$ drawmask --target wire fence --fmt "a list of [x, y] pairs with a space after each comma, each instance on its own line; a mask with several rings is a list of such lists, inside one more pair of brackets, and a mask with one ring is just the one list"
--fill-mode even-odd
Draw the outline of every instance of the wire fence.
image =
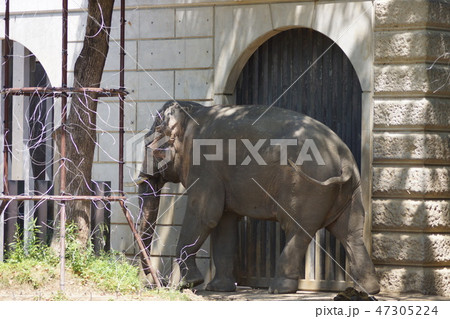
[[[61, 76], [61, 87], [50, 87], [44, 70], [32, 53], [23, 48], [22, 55], [16, 55], [18, 45], [14, 45], [10, 38], [10, 0], [5, 0], [5, 32], [3, 44], [3, 101], [3, 169], [2, 173], [3, 193], [0, 197], [1, 204], [0, 214], [3, 214], [5, 247], [13, 242], [17, 226], [22, 227], [25, 238], [31, 221], [36, 218], [39, 227], [46, 230], [42, 241], [58, 227], [60, 246], [60, 289], [65, 290], [65, 226], [67, 218], [66, 203], [73, 201], [92, 201], [92, 238], [96, 249], [107, 248], [106, 243], [102, 246], [99, 241], [103, 234], [98, 234], [100, 226], [106, 223], [112, 212], [109, 202], [118, 202], [139, 247], [139, 254], [149, 270], [157, 287], [161, 286], [155, 270], [151, 264], [148, 252], [150, 247], [145, 247], [135, 225], [137, 224], [127, 206], [127, 198], [124, 194], [123, 172], [124, 168], [124, 101], [127, 94], [125, 87], [125, 1], [121, 0], [120, 13], [120, 30], [119, 89], [114, 89], [69, 87], [67, 63], [68, 49], [68, 0], [62, 0], [62, 34], [61, 45], [62, 53]], [[72, 136], [66, 132], [71, 123], [67, 123], [68, 110], [71, 98], [76, 94], [87, 100], [92, 99], [93, 93], [97, 103], [101, 97], [117, 97], [119, 113], [119, 138], [118, 142], [119, 156], [117, 160], [118, 190], [111, 190], [111, 184], [94, 182], [82, 178], [93, 195], [74, 195], [66, 193], [67, 181], [67, 163], [72, 160], [66, 156], [66, 143], [73, 142]], [[16, 82], [17, 75], [12, 72], [12, 59], [22, 60], [23, 65], [27, 64], [34, 71], [29, 82], [34, 86], [20, 87], [13, 87], [14, 84], [26, 82], [23, 78]], [[13, 180], [15, 174], [9, 173], [16, 171], [14, 166], [22, 165], [24, 161], [29, 161], [31, 168], [22, 172], [23, 181]], [[54, 120], [58, 107], [61, 113], [60, 134], [55, 136]], [[12, 96], [27, 97], [20, 106], [15, 105]], [[99, 32], [109, 32], [102, 21], [96, 21], [99, 25]], [[25, 120], [17, 118], [21, 111]], [[92, 125], [89, 129], [98, 130], [97, 125]], [[52, 224], [54, 220], [59, 220], [59, 226]], [[56, 208], [56, 217], [52, 213], [52, 208]], [[59, 149], [53, 146], [59, 144]]]

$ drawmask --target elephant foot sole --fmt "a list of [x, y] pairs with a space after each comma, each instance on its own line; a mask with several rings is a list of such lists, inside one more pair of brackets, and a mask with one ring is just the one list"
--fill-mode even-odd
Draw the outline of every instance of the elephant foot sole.
[[298, 279], [280, 278], [274, 278], [269, 288], [268, 292], [272, 294], [282, 294], [295, 293], [298, 289]]
[[236, 291], [236, 286], [234, 280], [226, 279], [214, 279], [206, 286], [205, 290], [209, 291], [222, 292], [232, 292]]

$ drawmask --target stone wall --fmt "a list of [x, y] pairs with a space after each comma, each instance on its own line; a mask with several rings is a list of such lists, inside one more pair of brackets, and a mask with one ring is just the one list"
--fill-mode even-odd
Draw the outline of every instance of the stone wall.
[[372, 225], [373, 237], [373, 257], [380, 275], [382, 287], [386, 291], [397, 292], [416, 291], [429, 294], [450, 295], [450, 105], [449, 64], [450, 60], [450, 3], [446, 1], [404, 0], [380, 0], [375, 2], [374, 112], [373, 151]]

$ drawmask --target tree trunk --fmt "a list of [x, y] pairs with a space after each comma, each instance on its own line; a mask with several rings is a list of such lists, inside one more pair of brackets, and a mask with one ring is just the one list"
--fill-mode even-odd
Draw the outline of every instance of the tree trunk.
[[[66, 128], [66, 164], [67, 170], [66, 193], [73, 195], [91, 195], [91, 175], [94, 151], [97, 142], [96, 131], [97, 94], [91, 93], [87, 94], [77, 94], [72, 97]], [[99, 87], [101, 80], [109, 47], [109, 36], [114, 0], [88, 0], [88, 15], [83, 48], [76, 62], [74, 70], [74, 87]], [[87, 244], [89, 239], [90, 231], [91, 201], [67, 201], [67, 222], [74, 222], [78, 227], [78, 238], [81, 243]]]

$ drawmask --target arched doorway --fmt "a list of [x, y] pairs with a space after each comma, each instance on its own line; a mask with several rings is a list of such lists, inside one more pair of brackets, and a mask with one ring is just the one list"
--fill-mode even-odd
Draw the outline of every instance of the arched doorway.
[[[235, 90], [236, 104], [254, 104], [273, 105], [304, 113], [326, 124], [339, 135], [352, 151], [359, 166], [361, 162], [361, 103], [362, 89], [354, 68], [345, 54], [332, 40], [320, 33], [311, 29], [292, 29], [277, 34], [259, 47], [247, 62], [240, 75]], [[276, 259], [284, 245], [284, 236], [278, 225], [272, 222], [259, 221], [246, 218], [240, 224], [240, 242], [238, 276], [238, 284], [256, 287], [267, 287], [270, 280], [274, 275]], [[341, 245], [324, 229], [315, 234], [316, 243], [311, 243], [305, 258], [305, 268], [299, 284], [300, 289], [343, 289], [347, 284], [345, 253]]]
[[[2, 117], [4, 108], [8, 105], [8, 124], [7, 141], [9, 152], [8, 166], [9, 190], [10, 195], [50, 193], [52, 188], [54, 153], [52, 133], [54, 128], [54, 99], [50, 96], [42, 96], [36, 93], [29, 95], [2, 95], [1, 105]], [[51, 235], [52, 230], [49, 226], [53, 218], [53, 211], [52, 204], [47, 202], [13, 201], [8, 205], [0, 218], [0, 261], [3, 257], [3, 252], [9, 250], [11, 245], [16, 239], [17, 233], [24, 242], [30, 239], [32, 226], [39, 226], [39, 231], [36, 236], [43, 241], [48, 241]], [[15, 41], [10, 41], [10, 51], [2, 53], [9, 56], [9, 87], [17, 88], [28, 87], [42, 87], [51, 86], [47, 73], [39, 59], [26, 47], [22, 43]], [[4, 66], [0, 67], [1, 80], [4, 85]], [[1, 147], [3, 150], [3, 129], [2, 131]], [[5, 103], [5, 99], [9, 99], [9, 103]], [[0, 161], [3, 166], [3, 156]], [[2, 45], [3, 51], [6, 46]]]

